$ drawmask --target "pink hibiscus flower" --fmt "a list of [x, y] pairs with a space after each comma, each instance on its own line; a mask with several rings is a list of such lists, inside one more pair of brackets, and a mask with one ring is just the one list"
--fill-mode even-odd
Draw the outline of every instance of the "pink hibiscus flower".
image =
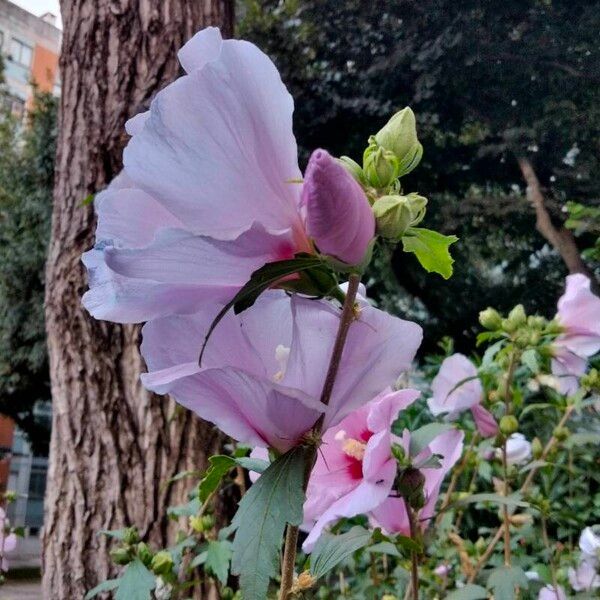
[[329, 405], [325, 408], [319, 400], [339, 322], [339, 310], [330, 303], [295, 296], [291, 299], [282, 291], [272, 290], [260, 297], [252, 309], [237, 315], [230, 313], [223, 319], [206, 347], [202, 367], [198, 367], [198, 352], [212, 317], [206, 311], [192, 315], [178, 315], [156, 319], [144, 325], [142, 349], [149, 371], [142, 379], [147, 388], [160, 393], [169, 393], [179, 402], [203, 418], [214, 423], [228, 435], [246, 444], [262, 447], [269, 446], [283, 452], [297, 444], [325, 411], [324, 428], [331, 427], [375, 395], [409, 368], [422, 338], [422, 331], [418, 325], [393, 317], [362, 300], [358, 319], [351, 324], [339, 371]]
[[433, 415], [447, 414], [447, 420], [455, 420], [464, 410], [470, 410], [480, 433], [485, 437], [496, 436], [498, 429], [497, 424], [492, 414], [480, 405], [484, 398], [483, 388], [475, 365], [464, 355], [456, 353], [443, 361], [438, 373], [432, 382], [432, 397], [428, 399], [428, 405]]
[[352, 266], [362, 261], [375, 234], [375, 220], [365, 193], [347, 171], [323, 150], [314, 151], [302, 186], [292, 122], [293, 102], [271, 60], [251, 43], [238, 40], [222, 40], [219, 29], [209, 27], [195, 35], [178, 53], [186, 74], [157, 94], [149, 111], [132, 118], [125, 127], [132, 137], [124, 153], [124, 173], [96, 198], [98, 225], [95, 247], [82, 257], [88, 270], [90, 288], [82, 301], [93, 317], [120, 322], [140, 322], [167, 315], [194, 313], [203, 305], [230, 300], [256, 269], [269, 262], [292, 258], [296, 253], [320, 251]]
[[390, 428], [400, 412], [415, 401], [421, 392], [407, 389], [394, 392], [388, 390], [348, 416], [336, 426], [326, 431], [315, 466], [311, 474], [307, 490], [307, 498], [304, 508], [305, 525], [313, 524], [309, 535], [303, 545], [305, 551], [310, 552], [325, 527], [343, 517], [350, 517], [360, 514], [366, 514], [385, 501], [391, 492], [396, 474], [396, 461], [392, 455], [392, 445], [394, 437]]
[[565, 292], [558, 302], [558, 310], [555, 318], [563, 329], [563, 333], [554, 341], [554, 356], [552, 360], [552, 371], [559, 379], [560, 391], [565, 394], [574, 394], [578, 388], [578, 380], [585, 372], [587, 368], [587, 359], [597, 353], [600, 349], [600, 298], [593, 294], [590, 288], [590, 280], [582, 274], [573, 274], [566, 277], [566, 288]]

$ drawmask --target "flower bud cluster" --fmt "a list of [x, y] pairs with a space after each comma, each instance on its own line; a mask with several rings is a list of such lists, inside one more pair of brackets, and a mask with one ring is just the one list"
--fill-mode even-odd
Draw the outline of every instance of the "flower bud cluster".
[[403, 194], [399, 179], [412, 171], [419, 164], [424, 150], [417, 137], [415, 116], [410, 107], [406, 107], [394, 115], [389, 121], [377, 134], [370, 136], [367, 147], [364, 152], [362, 166], [344, 155], [338, 160], [346, 169], [363, 187], [372, 205], [376, 220], [378, 234], [387, 240], [399, 241], [409, 228], [418, 225], [425, 216], [427, 199], [416, 193]]

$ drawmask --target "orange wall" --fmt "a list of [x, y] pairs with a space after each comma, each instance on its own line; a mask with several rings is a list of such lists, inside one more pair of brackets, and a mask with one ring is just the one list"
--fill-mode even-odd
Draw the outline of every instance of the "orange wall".
[[[6, 417], [0, 416], [0, 446], [4, 448], [12, 448], [14, 429], [14, 422], [10, 419]], [[0, 491], [5, 491], [8, 482], [10, 463], [10, 458], [6, 458], [1, 460], [0, 461]]]
[[56, 79], [58, 68], [58, 55], [52, 51], [36, 43], [34, 51], [31, 72], [33, 80], [41, 91], [48, 92], [52, 92]]

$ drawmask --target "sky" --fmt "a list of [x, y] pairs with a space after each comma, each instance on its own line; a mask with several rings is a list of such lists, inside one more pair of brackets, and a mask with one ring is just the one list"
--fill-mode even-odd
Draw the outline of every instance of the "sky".
[[[60, 15], [59, 0], [10, 0], [11, 2], [20, 6], [30, 12], [38, 16], [47, 12], [51, 12], [59, 17]], [[57, 21], [57, 25], [62, 28], [62, 23], [59, 18]]]

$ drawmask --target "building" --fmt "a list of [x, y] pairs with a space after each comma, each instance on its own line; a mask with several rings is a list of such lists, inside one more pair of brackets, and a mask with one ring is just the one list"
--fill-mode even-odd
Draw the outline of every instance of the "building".
[[[7, 94], [2, 94], [2, 100], [15, 115], [24, 115], [36, 89], [60, 95], [59, 60], [62, 32], [56, 25], [56, 16], [49, 13], [38, 16], [32, 14], [7, 0], [0, 0], [0, 54], [4, 68], [3, 72]], [[10, 419], [0, 416], [0, 491], [11, 490], [17, 492], [17, 500], [8, 506], [8, 515], [12, 524], [21, 527], [34, 536], [39, 533], [43, 518], [43, 501], [48, 463], [47, 457], [34, 456], [24, 435]], [[49, 421], [51, 413], [50, 401], [36, 408], [37, 418]]]
[[23, 114], [32, 97], [34, 85], [40, 90], [60, 94], [60, 84], [58, 68], [61, 40], [61, 30], [56, 27], [56, 16], [49, 13], [39, 16], [34, 15], [7, 0], [0, 0], [0, 51], [4, 64], [4, 76], [9, 95], [10, 107], [15, 114]]

